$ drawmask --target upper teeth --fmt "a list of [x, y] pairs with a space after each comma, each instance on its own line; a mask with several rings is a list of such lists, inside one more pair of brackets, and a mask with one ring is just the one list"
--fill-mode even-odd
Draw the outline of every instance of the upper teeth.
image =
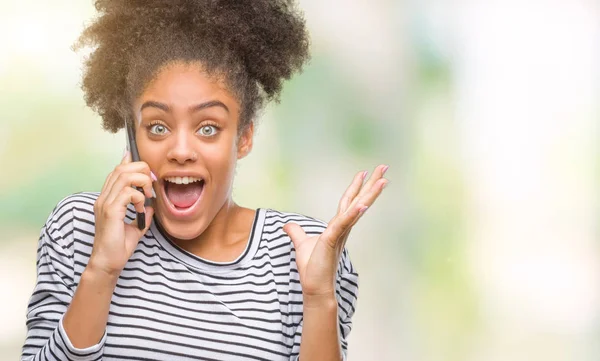
[[201, 178], [191, 177], [166, 177], [165, 179], [166, 181], [178, 184], [187, 184], [203, 180]]

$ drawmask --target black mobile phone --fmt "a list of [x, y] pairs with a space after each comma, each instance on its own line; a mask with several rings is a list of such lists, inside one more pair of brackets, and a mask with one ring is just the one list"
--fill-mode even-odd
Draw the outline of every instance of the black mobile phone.
[[[133, 162], [140, 161], [140, 159], [135, 138], [135, 134], [132, 125], [129, 121], [125, 120], [125, 124], [127, 139], [128, 148], [131, 153], [132, 159]], [[138, 228], [141, 230], [145, 228], [145, 212], [137, 212], [137, 220]], [[134, 187], [143, 194], [144, 194], [142, 187]], [[148, 200], [146, 199], [145, 206]]]

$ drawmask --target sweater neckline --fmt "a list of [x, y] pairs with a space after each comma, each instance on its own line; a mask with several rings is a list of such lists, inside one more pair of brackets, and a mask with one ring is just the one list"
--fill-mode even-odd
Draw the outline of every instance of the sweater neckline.
[[224, 272], [244, 267], [247, 263], [253, 259], [258, 249], [265, 219], [265, 210], [261, 208], [256, 209], [249, 237], [245, 249], [235, 260], [227, 262], [218, 262], [205, 259], [187, 251], [180, 247], [171, 240], [167, 233], [157, 221], [155, 216], [150, 227], [150, 231], [157, 241], [167, 252], [180, 261], [194, 268], [216, 272]]

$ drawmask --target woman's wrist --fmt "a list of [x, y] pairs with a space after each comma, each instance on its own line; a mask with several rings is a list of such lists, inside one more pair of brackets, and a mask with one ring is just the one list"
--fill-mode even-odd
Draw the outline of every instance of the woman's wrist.
[[98, 286], [103, 285], [115, 287], [120, 274], [120, 272], [112, 271], [102, 266], [90, 259], [84, 271], [81, 276], [82, 282], [87, 282], [97, 284]]
[[108, 317], [111, 299], [118, 279], [118, 275], [107, 273], [101, 268], [95, 267], [94, 263], [90, 261], [83, 272], [72, 300], [63, 318], [63, 329], [74, 348], [83, 349], [96, 345], [101, 338], [105, 331]]
[[328, 294], [305, 296], [303, 303], [303, 318], [302, 339], [300, 349], [300, 360], [340, 360], [342, 354], [338, 328], [338, 310], [337, 301], [334, 293]]
[[337, 310], [337, 301], [334, 292], [330, 293], [315, 295], [303, 295], [303, 309], [310, 309], [312, 308], [322, 310]]

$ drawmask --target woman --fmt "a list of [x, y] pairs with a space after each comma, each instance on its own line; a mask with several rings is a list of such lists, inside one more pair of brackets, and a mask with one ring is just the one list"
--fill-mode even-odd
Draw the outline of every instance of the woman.
[[[115, 133], [128, 121], [133, 125], [141, 161], [132, 162], [130, 152], [125, 152], [122, 162], [109, 174], [100, 193], [76, 193], [59, 202], [42, 229], [38, 251], [38, 279], [28, 307], [27, 320], [28, 331], [21, 360], [338, 360], [346, 358], [348, 336], [356, 301], [358, 276], [344, 247], [350, 229], [386, 186], [385, 166], [379, 166], [365, 183], [367, 172], [357, 174], [340, 201], [337, 215], [328, 224], [299, 214], [241, 207], [232, 200], [232, 184], [237, 161], [252, 150], [255, 115], [267, 101], [277, 99], [283, 83], [308, 60], [308, 37], [302, 17], [289, 1], [98, 0], [95, 5], [102, 15], [84, 31], [79, 45], [94, 45], [94, 51], [87, 60], [83, 84], [87, 103], [101, 115], [105, 129]], [[135, 212], [145, 212], [145, 229], [138, 230]], [[144, 207], [145, 197], [154, 198], [151, 206]]]

